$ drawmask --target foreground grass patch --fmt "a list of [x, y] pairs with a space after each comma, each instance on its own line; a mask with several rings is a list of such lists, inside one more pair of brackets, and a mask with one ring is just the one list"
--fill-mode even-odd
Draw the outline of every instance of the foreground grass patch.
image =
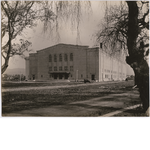
[[2, 82], [2, 87], [3, 89], [12, 88], [28, 87], [34, 87], [49, 86], [54, 86], [69, 85], [75, 85], [84, 83], [82, 82], [66, 82], [68, 81], [64, 82], [21, 82], [17, 81], [19, 82]]
[[[99, 84], [95, 85], [89, 84], [84, 86], [76, 87], [72, 87], [53, 89], [43, 89], [41, 90], [37, 88], [37, 89], [25, 91], [21, 91], [3, 92], [2, 95], [2, 114], [9, 113], [35, 108], [41, 108], [48, 107], [52, 105], [65, 105], [71, 103], [71, 102], [88, 100], [93, 98], [100, 97], [112, 94], [116, 94], [123, 93], [128, 91], [132, 91], [133, 82], [129, 81], [131, 82], [122, 82], [107, 84], [106, 82], [104, 85]], [[112, 102], [115, 99], [111, 99]], [[107, 111], [103, 109], [104, 112]], [[96, 117], [99, 113], [96, 115], [95, 113]], [[102, 111], [101, 114], [103, 114]]]

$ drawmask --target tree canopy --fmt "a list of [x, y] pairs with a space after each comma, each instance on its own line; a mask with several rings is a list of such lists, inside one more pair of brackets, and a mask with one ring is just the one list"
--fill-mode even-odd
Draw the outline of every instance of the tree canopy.
[[[135, 84], [139, 89], [141, 101], [142, 101], [143, 109], [145, 112], [149, 107], [149, 66], [147, 61], [146, 58], [149, 54], [149, 1], [127, 1], [125, 2], [120, 2], [120, 5], [118, 5], [107, 7], [105, 15], [104, 20], [102, 20], [101, 26], [102, 28], [100, 30], [97, 34], [97, 40], [103, 43], [107, 51], [108, 49], [109, 53], [116, 53], [116, 51], [120, 51], [125, 50], [123, 51], [127, 52], [126, 61], [132, 68], [135, 74]], [[109, 50], [108, 47], [112, 47]]]
[[[109, 49], [109, 53], [114, 53], [123, 49], [126, 53], [128, 52], [127, 49], [127, 44], [128, 34], [127, 36], [128, 26], [129, 16], [128, 7], [126, 2], [120, 2], [120, 4], [114, 5], [108, 5], [106, 10], [104, 18], [101, 22], [99, 26], [100, 30], [96, 33], [97, 40], [98, 42], [102, 42], [105, 47], [111, 46], [111, 49]], [[148, 28], [149, 30], [149, 19], [148, 21], [149, 15], [149, 6], [147, 2], [138, 1], [137, 3], [139, 14], [137, 17], [138, 17], [138, 24], [139, 28], [137, 32], [138, 36], [137, 41], [136, 39], [137, 46], [140, 46], [140, 42], [144, 42], [146, 47], [148, 47], [149, 39]], [[148, 51], [146, 48], [146, 53], [145, 51], [146, 56], [148, 55]]]

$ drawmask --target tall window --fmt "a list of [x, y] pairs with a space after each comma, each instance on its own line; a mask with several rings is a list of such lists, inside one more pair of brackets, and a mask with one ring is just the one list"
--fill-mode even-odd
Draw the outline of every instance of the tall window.
[[73, 61], [73, 53], [70, 53], [70, 61]]
[[66, 71], [68, 71], [68, 66], [65, 66], [64, 69]]
[[64, 61], [68, 61], [68, 55], [66, 54], [64, 54]]
[[52, 71], [52, 67], [49, 67], [49, 71]]
[[54, 54], [54, 62], [57, 62], [57, 56], [58, 55]]
[[59, 61], [62, 61], [62, 54], [59, 54]]
[[59, 69], [59, 71], [62, 71], [62, 66], [60, 66]]
[[57, 71], [57, 67], [55, 65], [54, 70], [55, 71]]
[[49, 55], [49, 62], [52, 62], [52, 55]]
[[73, 66], [70, 66], [70, 71], [73, 71]]
[[105, 74], [105, 78], [108, 78], [108, 76], [109, 75]]

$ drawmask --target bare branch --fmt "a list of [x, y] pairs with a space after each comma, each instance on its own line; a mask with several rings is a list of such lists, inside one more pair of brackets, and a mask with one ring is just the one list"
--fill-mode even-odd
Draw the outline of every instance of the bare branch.
[[7, 10], [4, 5], [6, 3], [2, 1], [1, 4], [1, 5], [7, 16], [9, 19], [9, 14]]

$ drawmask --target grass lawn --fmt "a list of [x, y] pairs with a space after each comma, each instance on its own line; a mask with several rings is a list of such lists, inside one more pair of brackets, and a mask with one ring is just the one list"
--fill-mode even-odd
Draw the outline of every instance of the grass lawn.
[[55, 82], [57, 81], [53, 82], [55, 81], [51, 82], [35, 82], [31, 81], [33, 82], [27, 82], [29, 81], [25, 82], [26, 81], [21, 82], [17, 81], [18, 82], [3, 82], [2, 80], [2, 87], [3, 89], [12, 88], [27, 87], [33, 87], [48, 86], [57, 86], [61, 85], [59, 86], [64, 85], [75, 85], [84, 83], [82, 82], [66, 82], [68, 81], [62, 82]]
[[[72, 87], [53, 89], [37, 89], [25, 91], [21, 91], [3, 92], [2, 95], [2, 114], [15, 112], [23, 110], [26, 110], [34, 108], [42, 108], [53, 105], [65, 105], [71, 103], [71, 102], [82, 101], [94, 98], [99, 97], [105, 96], [111, 94], [116, 94], [123, 93], [128, 91], [132, 91], [132, 86], [134, 85], [133, 81], [130, 81], [126, 82], [111, 83], [103, 85], [100, 84], [92, 85], [92, 83], [84, 86], [76, 87]], [[33, 84], [32, 82], [32, 86], [41, 86], [54, 85], [58, 83], [37, 83]], [[7, 83], [3, 84], [2, 83], [2, 88], [4, 87], [11, 88], [16, 84], [12, 83]], [[136, 100], [129, 102], [128, 101], [124, 104], [127, 105], [127, 106], [133, 104], [133, 105], [139, 103], [139, 100], [134, 99]], [[19, 83], [21, 84], [17, 83], [17, 87], [20, 87], [25, 85], [21, 83]], [[61, 83], [62, 85], [67, 84], [65, 85], [71, 84], [73, 83], [69, 82], [67, 83]], [[30, 82], [29, 84], [25, 84], [26, 87], [31, 86]], [[104, 112], [109, 108], [104, 108]], [[113, 99], [111, 99], [111, 101], [116, 101]]]

